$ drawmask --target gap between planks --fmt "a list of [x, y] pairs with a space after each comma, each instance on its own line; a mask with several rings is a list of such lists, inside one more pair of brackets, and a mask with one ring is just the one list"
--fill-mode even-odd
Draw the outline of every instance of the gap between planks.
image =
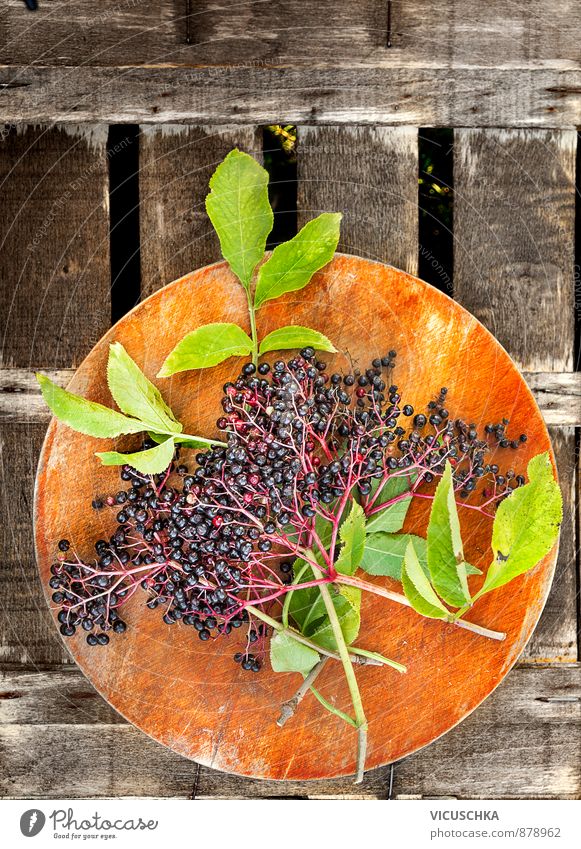
[[[524, 372], [523, 376], [531, 389], [548, 426], [581, 426], [581, 372], [540, 373]], [[44, 403], [33, 371], [21, 368], [0, 369], [0, 422], [23, 423], [43, 423], [49, 421], [50, 415]], [[66, 386], [74, 374], [73, 369], [40, 369], [44, 374], [61, 386]]]

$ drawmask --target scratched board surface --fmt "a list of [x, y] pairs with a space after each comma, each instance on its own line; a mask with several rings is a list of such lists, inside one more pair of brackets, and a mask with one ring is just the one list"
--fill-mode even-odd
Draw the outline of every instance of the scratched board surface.
[[[341, 797], [578, 798], [581, 794], [581, 674], [578, 651], [578, 429], [581, 425], [581, 386], [577, 360], [575, 205], [577, 126], [581, 125], [578, 4], [511, 6], [451, 0], [445, 4], [384, 2], [336, 3], [331, 17], [310, 3], [247, 3], [225, 12], [215, 3], [102, 3], [97, 11], [57, 0], [41, 3], [34, 16], [15, 0], [0, 10], [0, 179], [2, 186], [0, 253], [3, 330], [0, 378], [0, 432], [3, 481], [0, 733], [3, 757], [0, 791], [5, 797], [168, 796], [177, 797]], [[279, 120], [299, 124], [294, 198], [296, 227], [323, 208], [344, 211], [341, 250], [393, 264], [413, 274], [430, 248], [421, 225], [417, 182], [426, 125], [453, 127], [453, 215], [448, 223], [454, 247], [446, 289], [493, 332], [522, 370], [549, 427], [565, 501], [565, 518], [554, 582], [539, 623], [515, 667], [483, 705], [442, 738], [391, 766], [371, 770], [357, 789], [348, 778], [278, 782], [237, 777], [188, 760], [153, 741], [116, 712], [92, 687], [64, 648], [45, 603], [35, 564], [32, 537], [32, 491], [40, 448], [48, 422], [32, 376], [40, 368], [64, 386], [87, 353], [130, 303], [124, 286], [142, 298], [184, 274], [220, 258], [202, 211], [208, 176], [227, 151], [236, 145], [261, 157], [264, 125]], [[120, 122], [132, 124], [133, 144], [115, 146]], [[126, 181], [138, 199], [122, 209]], [[127, 263], [134, 271], [131, 281], [122, 272]]]

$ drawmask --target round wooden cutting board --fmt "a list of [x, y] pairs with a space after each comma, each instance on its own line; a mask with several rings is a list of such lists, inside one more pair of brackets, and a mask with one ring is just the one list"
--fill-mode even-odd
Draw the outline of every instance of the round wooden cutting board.
[[[126, 608], [127, 634], [112, 637], [109, 646], [90, 648], [81, 633], [65, 641], [77, 664], [111, 705], [147, 734], [177, 752], [216, 769], [270, 779], [311, 779], [355, 773], [355, 730], [327, 712], [309, 694], [283, 730], [275, 725], [281, 703], [292, 695], [302, 680], [297, 674], [274, 674], [267, 659], [260, 674], [245, 673], [232, 659], [242, 645], [242, 634], [203, 644], [189, 628], [165, 625], [159, 612], [145, 608], [145, 594], [138, 593]], [[422, 409], [442, 387], [447, 385], [450, 414], [480, 424], [510, 418], [510, 434], [529, 434], [522, 451], [496, 450], [498, 465], [524, 472], [531, 456], [550, 449], [549, 436], [532, 395], [508, 355], [480, 323], [456, 303], [427, 284], [393, 268], [351, 256], [339, 255], [304, 290], [266, 304], [257, 314], [260, 337], [283, 324], [309, 325], [327, 334], [341, 353], [333, 356], [333, 368], [367, 367], [371, 359], [394, 347], [398, 353], [394, 378], [406, 402]], [[356, 669], [370, 726], [367, 769], [400, 759], [442, 735], [472, 711], [496, 687], [515, 662], [534, 629], [550, 586], [556, 559], [556, 549], [530, 573], [479, 600], [467, 619], [508, 634], [504, 642], [492, 641], [440, 622], [421, 618], [413, 611], [376, 596], [364, 595], [359, 646], [378, 651], [409, 666], [407, 675], [379, 666]], [[158, 386], [190, 434], [215, 435], [222, 384], [237, 375], [242, 361], [233, 359], [211, 370], [180, 374], [169, 380], [154, 379], [165, 357], [186, 333], [210, 321], [236, 321], [248, 330], [244, 292], [224, 262], [194, 272], [157, 292], [128, 314], [97, 344], [75, 374], [69, 389], [111, 406], [105, 375], [109, 343], [118, 340]], [[115, 510], [92, 511], [92, 498], [120, 489], [118, 470], [101, 467], [93, 452], [111, 448], [111, 440], [95, 440], [51, 420], [38, 468], [35, 502], [35, 535], [40, 575], [45, 589], [59, 538], [69, 538], [82, 557], [93, 557], [93, 542], [114, 532]], [[459, 509], [468, 560], [484, 569], [489, 564], [491, 522], [472, 509]], [[318, 688], [341, 709], [349, 711], [349, 698], [340, 664], [329, 661], [319, 679]], [[410, 509], [404, 530], [425, 534], [427, 506], [419, 500]], [[123, 451], [139, 445], [139, 436], [118, 441]], [[386, 578], [370, 579], [400, 589]], [[477, 588], [483, 578], [474, 576], [470, 586]]]

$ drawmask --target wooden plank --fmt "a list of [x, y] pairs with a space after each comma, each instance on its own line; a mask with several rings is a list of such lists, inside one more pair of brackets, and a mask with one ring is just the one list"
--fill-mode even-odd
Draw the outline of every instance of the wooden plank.
[[392, 51], [400, 52], [403, 61], [412, 62], [447, 60], [452, 66], [520, 66], [540, 62], [560, 67], [570, 67], [572, 59], [578, 55], [578, 41], [581, 28], [581, 8], [575, 0], [562, 0], [558, 3], [549, 5], [543, 0], [529, 0], [525, 3], [507, 3], [502, 0], [442, 0], [430, 3], [422, 0], [392, 0]]
[[499, 0], [437, 0], [392, 0], [389, 32], [386, 0], [363, 0], [355, 5], [351, 0], [246, 0], [235, 5], [214, 0], [199, 0], [189, 6], [182, 0], [143, 3], [136, 0], [100, 0], [100, 4], [75, 7], [65, 0], [42, 2], [34, 16], [26, 14], [17, 0], [5, 0], [0, 17], [4, 32], [0, 52], [1, 64], [123, 66], [172, 64], [191, 65], [286, 65], [291, 57], [293, 64], [328, 66], [373, 64], [387, 68], [403, 64], [417, 65], [446, 61], [450, 65], [520, 65], [534, 62], [573, 68], [577, 56], [581, 14], [576, 0], [562, 0], [550, 7], [542, 0], [530, 0], [525, 4], [507, 4]]
[[[312, 782], [273, 782], [248, 779], [204, 769], [160, 746], [115, 715], [95, 697], [93, 689], [77, 670], [52, 669], [42, 673], [18, 668], [6, 671], [0, 689], [0, 736], [5, 764], [0, 784], [0, 795], [8, 797], [45, 798], [49, 795], [83, 799], [87, 794], [87, 773], [90, 777], [91, 796], [212, 798], [303, 797], [386, 798], [389, 792], [389, 768], [368, 773], [362, 786], [356, 788], [349, 779]], [[554, 666], [516, 668], [494, 694], [465, 721], [436, 742], [396, 766], [394, 792], [397, 797], [515, 798], [577, 798], [581, 792], [581, 740], [577, 732], [581, 715], [581, 666], [563, 664]], [[59, 752], [59, 770], [54, 769], [54, 751]]]
[[175, 126], [143, 128], [140, 143], [140, 220], [141, 244], [142, 298], [189, 271], [221, 259], [219, 243], [205, 213], [205, 201], [210, 177], [218, 164], [232, 148], [238, 147], [260, 158], [262, 153], [261, 137], [256, 129], [247, 127], [217, 127], [211, 128]]
[[[529, 371], [573, 371], [574, 337], [574, 250], [576, 133], [529, 130], [459, 130], [455, 132], [454, 207], [454, 289], [456, 297], [490, 329], [519, 364]], [[563, 484], [566, 511], [558, 568], [543, 618], [525, 654], [528, 659], [577, 659], [577, 629], [575, 559], [576, 548], [573, 515], [575, 476], [574, 432], [568, 428], [562, 433], [552, 432]]]
[[558, 133], [530, 130], [459, 130], [455, 133], [454, 204], [454, 230], [455, 242], [454, 289], [457, 299], [489, 328], [525, 371], [572, 371], [574, 338], [574, 252], [576, 132], [569, 131]]
[[417, 130], [412, 128], [320, 127], [307, 126], [299, 128], [298, 169], [298, 192], [297, 201], [299, 226], [322, 211], [343, 211], [339, 250], [388, 263], [413, 274], [417, 273], [418, 247], [418, 214], [417, 195], [418, 149]]
[[0, 659], [4, 662], [36, 664], [64, 662], [70, 660], [48, 611], [35, 562], [32, 528], [32, 501], [37, 462], [45, 429], [42, 424], [24, 425], [4, 424], [0, 430], [0, 467], [2, 474], [2, 490], [5, 494], [0, 527], [0, 549], [3, 553], [3, 563], [0, 572], [0, 595], [4, 601], [0, 610]]
[[387, 15], [385, 0], [363, 0], [356, 4], [349, 0], [288, 0], [284, 2], [245, 1], [233, 7], [230, 3], [202, 0], [196, 4], [196, 12], [190, 18], [191, 54], [199, 63], [226, 64], [240, 64], [252, 62], [267, 65], [279, 65], [291, 61], [311, 64], [316, 56], [316, 63], [363, 62], [371, 55], [379, 57], [386, 53]]
[[[551, 373], [523, 373], [535, 396], [547, 425], [558, 426], [581, 426], [581, 373], [577, 372]], [[50, 416], [47, 408], [42, 399], [37, 382], [32, 371], [25, 369], [2, 369], [0, 373], [0, 422], [48, 422]], [[43, 373], [63, 387], [67, 385], [75, 371], [68, 369], [42, 369]], [[195, 262], [197, 257], [192, 257], [191, 262]], [[213, 246], [209, 245], [209, 250], [213, 250]]]
[[560, 483], [563, 496], [563, 508], [564, 514], [559, 547], [559, 556], [552, 586], [539, 622], [521, 658], [533, 662], [544, 662], [548, 660], [573, 661], [578, 660], [577, 631], [577, 565], [576, 561], [577, 543], [576, 512], [576, 460], [575, 429], [568, 428], [549, 428], [556, 456]]
[[533, 67], [500, 68], [452, 68], [447, 65], [411, 67], [300, 68], [287, 60], [286, 67], [272, 68], [252, 64], [236, 67], [158, 67], [114, 69], [84, 66], [77, 68], [18, 66], [0, 67], [0, 121], [10, 123], [107, 121], [121, 123], [267, 124], [277, 120], [309, 124], [336, 124], [353, 123], [371, 125], [574, 128], [581, 123], [581, 69], [559, 70], [534, 63]]
[[394, 798], [418, 797], [493, 798], [536, 798], [577, 799], [581, 793], [581, 738], [578, 732], [581, 715], [581, 669], [578, 665], [570, 666], [564, 665], [560, 668], [516, 668], [492, 696], [458, 727], [429, 747], [397, 764], [395, 771]]
[[577, 372], [551, 373], [525, 373], [524, 376], [536, 399], [547, 425], [558, 425], [577, 426], [581, 425], [581, 373]]
[[185, 4], [177, 0], [164, 0], [144, 3], [139, 0], [99, 0], [99, 4], [72, 4], [67, 0], [55, 0], [39, 3], [34, 15], [27, 14], [19, 0], [6, 0], [1, 15], [6, 36], [0, 49], [0, 62], [4, 64], [21, 63], [25, 64], [73, 66], [84, 65], [109, 66], [170, 61], [185, 41]]
[[78, 364], [110, 324], [108, 210], [107, 128], [102, 126], [11, 129], [0, 135], [0, 185], [2, 189], [3, 213], [0, 223], [0, 274], [3, 284], [0, 293], [0, 312], [6, 317], [1, 364], [5, 366], [36, 366], [67, 367]]

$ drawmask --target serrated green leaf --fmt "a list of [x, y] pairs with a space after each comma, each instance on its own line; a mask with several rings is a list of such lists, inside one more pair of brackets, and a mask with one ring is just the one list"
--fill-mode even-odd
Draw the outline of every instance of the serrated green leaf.
[[337, 247], [340, 233], [340, 222], [342, 217], [341, 213], [323, 213], [305, 225], [295, 237], [275, 248], [270, 257], [259, 269], [255, 296], [255, 305], [257, 309], [266, 301], [280, 296], [285, 293], [302, 289], [308, 284], [314, 273], [326, 265], [332, 259]]
[[366, 534], [364, 510], [357, 502], [353, 501], [350, 513], [342, 525], [339, 533], [343, 544], [335, 564], [337, 572], [347, 575], [353, 575], [359, 566], [363, 556]]
[[278, 632], [272, 638], [270, 642], [270, 656], [272, 668], [276, 672], [299, 672], [305, 675], [319, 662], [320, 656], [315, 650], [295, 640], [288, 633]]
[[[331, 597], [333, 602], [345, 641], [349, 645], [357, 638], [360, 627], [360, 617], [361, 591], [357, 588], [342, 586], [340, 591]], [[309, 628], [306, 636], [321, 647], [330, 650], [337, 651], [338, 647], [329, 618], [326, 615], [322, 622], [313, 629]]]
[[436, 594], [421, 566], [414, 548], [414, 543], [409, 541], [406, 551], [402, 571], [402, 582], [404, 593], [414, 610], [425, 617], [439, 619], [448, 619], [450, 615]]
[[176, 346], [166, 359], [157, 377], [167, 377], [177, 373], [193, 369], [200, 369], [214, 366], [233, 356], [242, 356], [250, 354], [252, 350], [252, 340], [238, 325], [231, 323], [213, 323], [201, 327], [185, 336]]
[[478, 595], [482, 595], [507, 583], [517, 576], [534, 568], [553, 547], [557, 540], [562, 519], [562, 495], [554, 476], [549, 456], [546, 452], [531, 459], [527, 471], [529, 482], [515, 491], [498, 505], [494, 521], [491, 543], [495, 558], [488, 570], [484, 584]]
[[[402, 498], [398, 501], [369, 516], [367, 520], [366, 533], [372, 533], [382, 532], [393, 533], [399, 531], [403, 526], [412, 498], [411, 494], [409, 497]], [[373, 504], [373, 509], [390, 501], [409, 490], [413, 480], [410, 476], [397, 474], [389, 477], [385, 483], [380, 480], [374, 481], [372, 485], [372, 492], [368, 500], [372, 498], [381, 485], [380, 492]]]
[[458, 513], [455, 499], [451, 464], [447, 461], [444, 473], [439, 481], [432, 504], [427, 534], [427, 542], [428, 566], [433, 586], [442, 599], [448, 604], [454, 607], [461, 607], [470, 601], [470, 593], [468, 588], [467, 577]]
[[318, 331], [305, 327], [296, 325], [283, 327], [271, 332], [264, 338], [260, 344], [259, 351], [260, 355], [270, 351], [296, 349], [310, 346], [317, 350], [335, 353], [336, 349], [328, 338]]
[[159, 390], [149, 380], [129, 355], [121, 343], [117, 342], [110, 345], [107, 372], [108, 386], [115, 401], [122, 412], [138, 419], [150, 429], [180, 433], [183, 429], [182, 425], [178, 422], [169, 406], [165, 403]]
[[369, 574], [387, 576], [401, 582], [402, 565], [409, 541], [413, 541], [416, 554], [424, 572], [428, 575], [427, 558], [427, 545], [426, 540], [418, 536], [410, 534], [399, 534], [376, 533], [367, 535], [360, 568]]
[[216, 169], [210, 181], [210, 192], [206, 198], [206, 210], [219, 238], [222, 254], [244, 287], [248, 290], [254, 270], [264, 255], [268, 235], [272, 229], [274, 219], [268, 196], [268, 173], [249, 155], [234, 148]]
[[143, 474], [157, 474], [165, 471], [171, 463], [175, 449], [173, 436], [155, 447], [139, 452], [125, 454], [114, 451], [108, 452], [96, 452], [104, 466], [114, 466], [127, 464], [136, 469]]
[[116, 437], [122, 434], [129, 434], [143, 432], [146, 428], [143, 423], [102, 405], [73, 394], [59, 387], [42, 374], [36, 375], [44, 399], [53, 414], [62, 422], [77, 431], [90, 436], [104, 438]]

